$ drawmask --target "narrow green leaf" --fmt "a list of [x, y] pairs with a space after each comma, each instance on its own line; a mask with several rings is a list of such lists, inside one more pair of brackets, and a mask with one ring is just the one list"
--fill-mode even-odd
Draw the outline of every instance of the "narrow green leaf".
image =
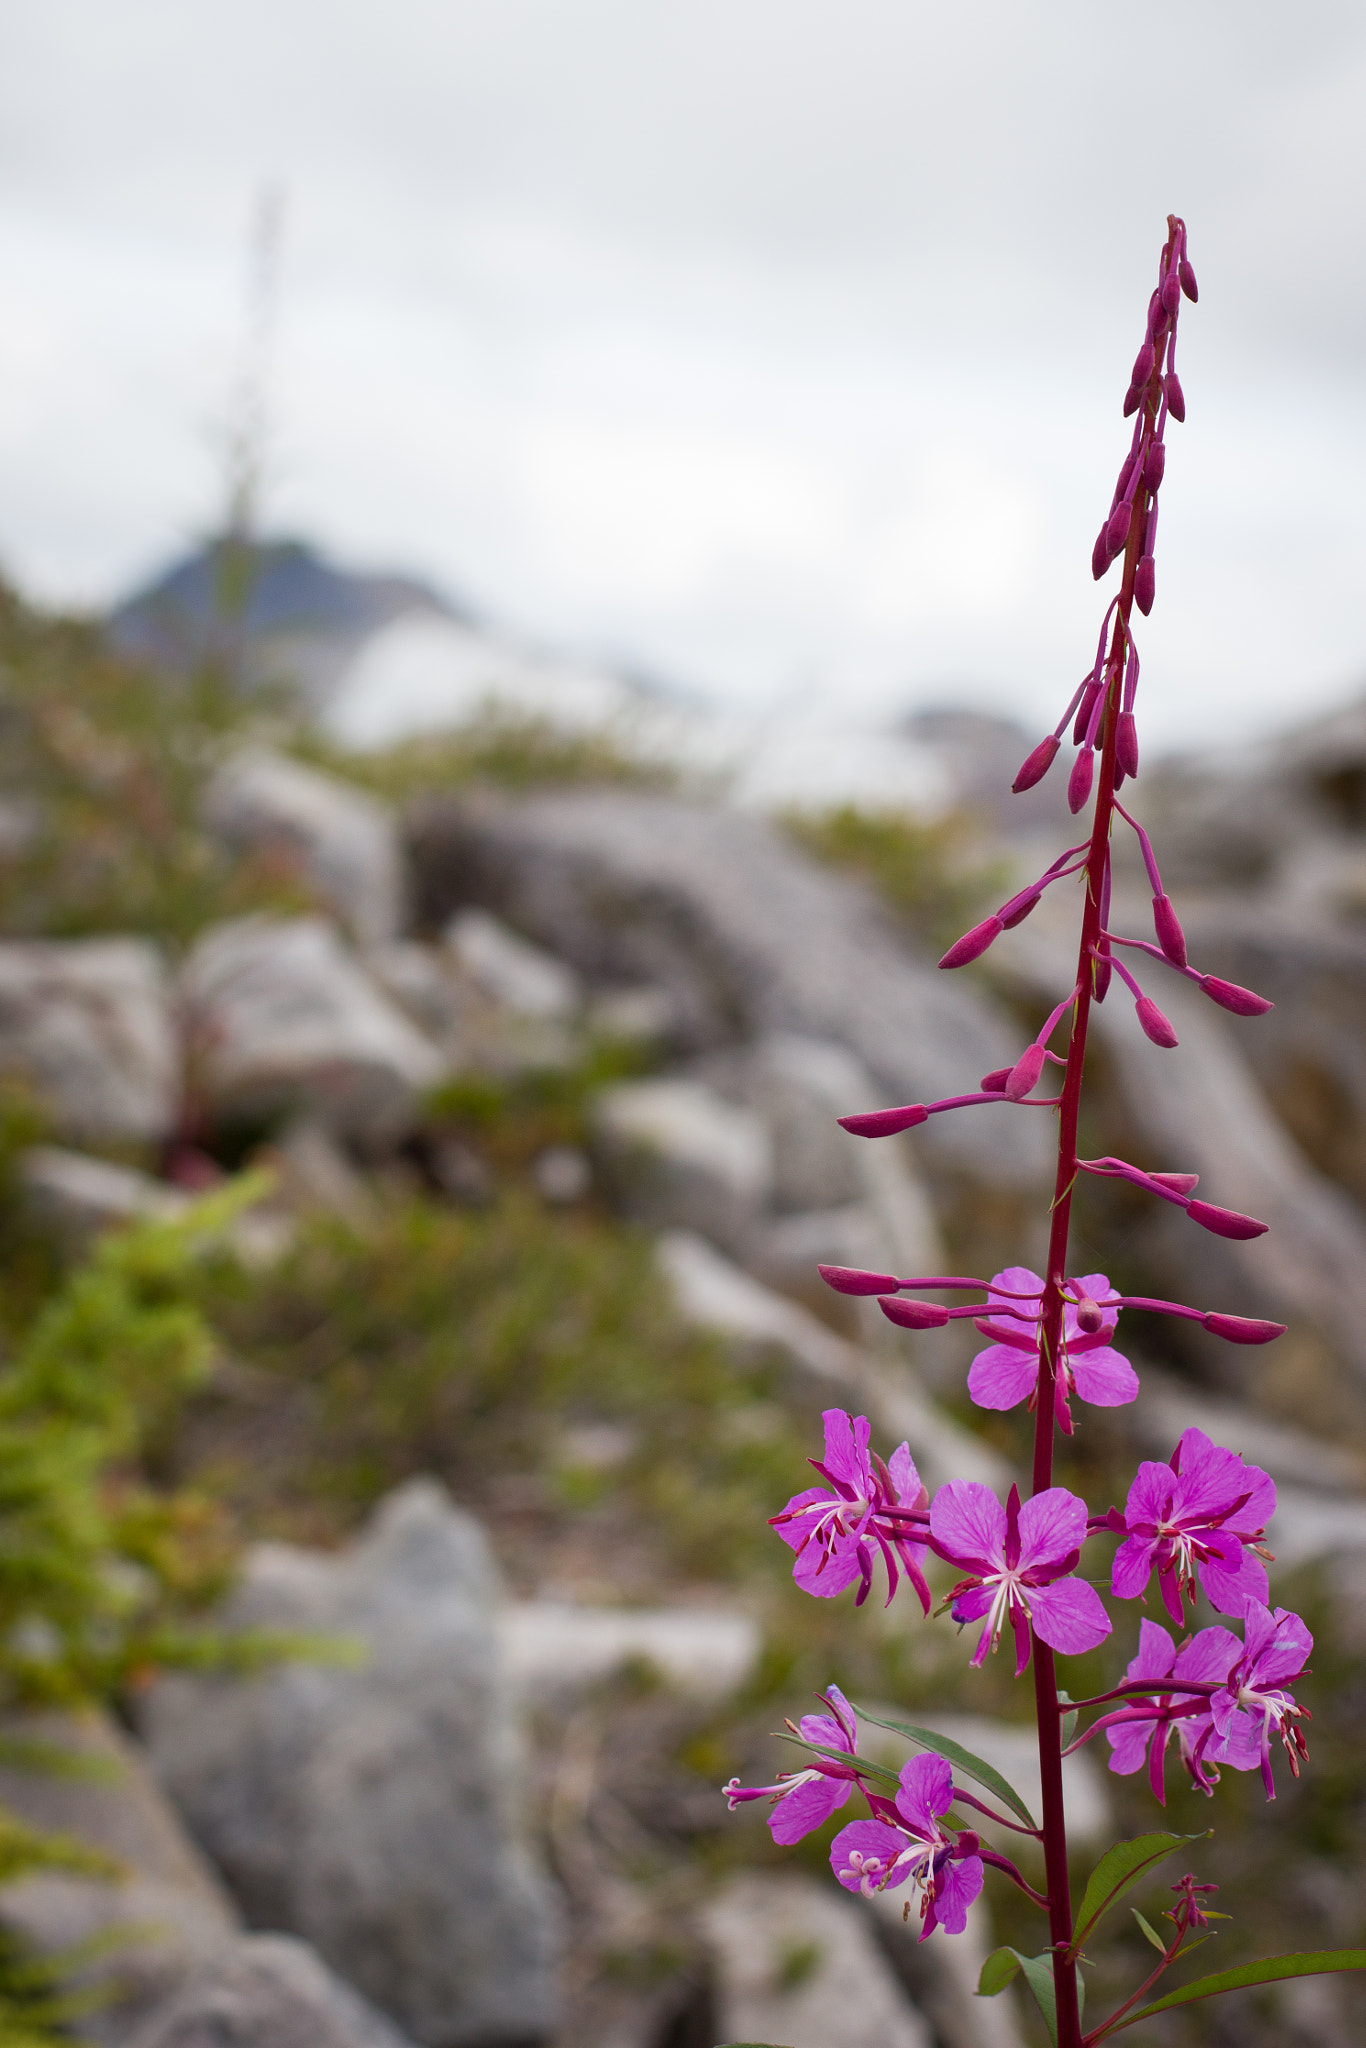
[[[1062, 1716], [1060, 1724], [1061, 1743], [1063, 1748], [1067, 1747], [1075, 1735], [1078, 1719], [1078, 1711], [1074, 1708]], [[1058, 1701], [1065, 1706], [1071, 1707], [1070, 1694], [1061, 1688], [1057, 1694]]]
[[1152, 2002], [1125, 2016], [1113, 2031], [1118, 2031], [1155, 2013], [1229, 1991], [1298, 1977], [1361, 1970], [1366, 1970], [1366, 1949], [1344, 1949], [1300, 1953], [1267, 1959], [1232, 1968], [1197, 1980]]
[[1145, 1917], [1135, 1908], [1131, 1908], [1134, 1917], [1147, 1940], [1161, 1953], [1165, 1955], [1167, 1945]]
[[855, 1765], [863, 1773], [895, 1784], [899, 1783], [899, 1775], [896, 1770], [857, 1756], [852, 1756], [847, 1752], [808, 1742], [799, 1737], [784, 1733], [781, 1738], [809, 1752], [844, 1765]]
[[1036, 1824], [1027, 1806], [998, 1770], [951, 1739], [928, 1729], [899, 1721], [884, 1720], [857, 1707], [856, 1712], [871, 1724], [899, 1734], [917, 1745], [940, 1755], [964, 1775], [994, 1794], [1031, 1830], [1036, 1830]]
[[1196, 1835], [1153, 1832], [1116, 1845], [1106, 1853], [1090, 1875], [1077, 1913], [1069, 1956], [1075, 1957], [1100, 1917], [1159, 1862], [1181, 1844], [1206, 1838], [1208, 1830]]
[[976, 1996], [996, 1996], [1018, 1975], [1021, 1960], [1016, 1951], [1008, 1947], [1001, 1947], [991, 1953], [982, 1965]]
[[[1034, 1957], [1027, 1957], [1012, 1948], [1002, 1947], [993, 1952], [985, 1961], [980, 1974], [977, 1996], [996, 1996], [1008, 1986], [1019, 1972], [1023, 1972], [1047, 2026], [1053, 2048], [1057, 2048], [1056, 1997], [1051, 1954], [1047, 1953]], [[1083, 1988], [1078, 1980], [1079, 2006]]]

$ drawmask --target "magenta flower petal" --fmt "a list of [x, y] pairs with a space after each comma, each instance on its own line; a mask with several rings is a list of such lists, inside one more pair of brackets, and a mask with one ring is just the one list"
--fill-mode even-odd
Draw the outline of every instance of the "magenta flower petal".
[[830, 1862], [837, 1880], [847, 1890], [869, 1896], [881, 1890], [895, 1888], [907, 1881], [912, 1872], [913, 1861], [898, 1862], [908, 1845], [904, 1835], [888, 1824], [874, 1820], [852, 1822], [840, 1831], [831, 1845]]
[[1016, 1406], [1034, 1391], [1038, 1378], [1038, 1355], [1033, 1347], [1026, 1352], [1004, 1344], [996, 1344], [977, 1354], [972, 1361], [967, 1382], [969, 1395], [975, 1404], [986, 1409], [1004, 1411]]
[[1265, 1565], [1233, 1535], [1215, 1536], [1203, 1539], [1208, 1555], [1202, 1559], [1199, 1568], [1200, 1586], [1216, 1611], [1237, 1617], [1244, 1615], [1249, 1599], [1264, 1605], [1268, 1597], [1268, 1578]]
[[930, 1531], [936, 1543], [951, 1560], [971, 1570], [990, 1571], [1000, 1562], [1006, 1531], [1006, 1512], [991, 1489], [979, 1482], [952, 1479], [939, 1489], [930, 1508]]
[[859, 1544], [851, 1539], [836, 1548], [826, 1549], [813, 1540], [797, 1559], [793, 1571], [794, 1580], [802, 1590], [815, 1597], [834, 1598], [864, 1576], [859, 1557]]
[[1114, 1597], [1127, 1599], [1138, 1598], [1145, 1590], [1151, 1577], [1153, 1544], [1149, 1537], [1135, 1534], [1127, 1537], [1119, 1546], [1113, 1563], [1111, 1592]]
[[831, 1478], [844, 1481], [861, 1492], [870, 1474], [868, 1451], [870, 1424], [866, 1417], [851, 1418], [844, 1410], [833, 1409], [822, 1412], [825, 1431], [824, 1465]]
[[777, 1801], [769, 1818], [769, 1824], [773, 1839], [780, 1846], [792, 1846], [826, 1822], [833, 1813], [846, 1802], [852, 1789], [852, 1781], [823, 1775], [807, 1779]]
[[954, 1796], [951, 1768], [945, 1759], [933, 1752], [923, 1752], [911, 1758], [903, 1765], [900, 1774], [900, 1785], [895, 1802], [898, 1811], [913, 1831], [931, 1842], [939, 1837], [938, 1818], [948, 1811]]
[[1020, 1509], [1019, 1528], [1021, 1549], [1020, 1568], [1023, 1572], [1044, 1572], [1052, 1565], [1059, 1567], [1081, 1549], [1086, 1539], [1088, 1515], [1085, 1502], [1065, 1488], [1053, 1487], [1032, 1496]]
[[1128, 1359], [1109, 1347], [1102, 1347], [1090, 1352], [1072, 1354], [1072, 1370], [1076, 1393], [1083, 1400], [1096, 1406], [1115, 1407], [1132, 1402], [1139, 1392], [1139, 1379]]
[[965, 1931], [968, 1910], [983, 1888], [984, 1868], [980, 1857], [968, 1856], [946, 1862], [937, 1873], [935, 1897], [928, 1913], [921, 1940], [925, 1940], [937, 1924], [948, 1934], [960, 1934]]
[[1033, 1625], [1038, 1637], [1062, 1654], [1080, 1654], [1095, 1648], [1111, 1633], [1112, 1623], [1099, 1596], [1087, 1582], [1076, 1577], [1066, 1577], [1031, 1593], [1030, 1602]]

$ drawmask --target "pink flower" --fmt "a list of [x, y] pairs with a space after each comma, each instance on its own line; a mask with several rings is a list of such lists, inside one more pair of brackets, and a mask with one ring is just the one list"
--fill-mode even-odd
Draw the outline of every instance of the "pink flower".
[[949, 1763], [935, 1754], [918, 1754], [903, 1765], [894, 1807], [902, 1825], [876, 1819], [851, 1823], [839, 1832], [831, 1848], [831, 1863], [839, 1883], [847, 1889], [868, 1896], [912, 1880], [921, 1891], [922, 1941], [940, 1924], [952, 1935], [965, 1931], [967, 1910], [982, 1890], [983, 1870], [977, 1834], [967, 1830], [956, 1838], [938, 1824], [953, 1802], [954, 1791]]
[[796, 1554], [793, 1577], [802, 1589], [818, 1597], [834, 1597], [857, 1580], [861, 1584], [855, 1605], [862, 1605], [872, 1587], [874, 1557], [880, 1552], [888, 1570], [888, 1603], [897, 1588], [900, 1564], [928, 1614], [931, 1599], [923, 1571], [926, 1492], [905, 1442], [886, 1463], [868, 1453], [870, 1427], [866, 1416], [852, 1420], [844, 1410], [825, 1410], [825, 1459], [809, 1461], [830, 1484], [795, 1495], [771, 1524]]
[[[768, 1797], [774, 1804], [768, 1821], [775, 1843], [791, 1847], [823, 1823], [847, 1801], [856, 1774], [825, 1758], [815, 1758], [811, 1766], [798, 1772], [782, 1773], [773, 1785], [749, 1788], [732, 1779], [723, 1789], [732, 1812], [742, 1802]], [[800, 1733], [805, 1741], [854, 1756], [858, 1745], [855, 1713], [839, 1689], [831, 1685], [824, 1697], [832, 1710], [831, 1715], [807, 1715], [800, 1720]]]
[[[968, 1391], [978, 1407], [1007, 1411], [1025, 1400], [1035, 1407], [1039, 1370], [1039, 1337], [1043, 1280], [1029, 1269], [1012, 1266], [995, 1275], [988, 1290], [987, 1317], [976, 1320], [977, 1330], [995, 1340], [974, 1358], [968, 1377]], [[1070, 1434], [1071, 1422], [1068, 1399], [1073, 1392], [1092, 1405], [1115, 1407], [1133, 1401], [1140, 1385], [1130, 1362], [1109, 1345], [1117, 1323], [1118, 1309], [1106, 1305], [1120, 1299], [1104, 1274], [1090, 1274], [1067, 1283], [1072, 1298], [1064, 1304], [1063, 1355], [1054, 1388], [1059, 1425]], [[990, 1322], [991, 1311], [1026, 1308], [1016, 1297], [1029, 1294], [1038, 1296], [1031, 1323], [1014, 1318]]]
[[1207, 1748], [1211, 1760], [1244, 1772], [1260, 1767], [1268, 1801], [1276, 1797], [1270, 1751], [1273, 1732], [1285, 1748], [1294, 1776], [1308, 1751], [1298, 1722], [1308, 1711], [1298, 1706], [1283, 1684], [1301, 1675], [1314, 1641], [1302, 1619], [1288, 1610], [1269, 1610], [1260, 1600], [1249, 1599], [1244, 1618], [1245, 1640], [1241, 1654], [1210, 1701], [1212, 1735]]
[[[1165, 1755], [1173, 1728], [1178, 1735], [1182, 1760], [1199, 1789], [1212, 1794], [1214, 1780], [1203, 1771], [1194, 1751], [1208, 1742], [1211, 1720], [1208, 1699], [1178, 1690], [1166, 1693], [1157, 1691], [1151, 1702], [1136, 1703], [1107, 1718], [1106, 1737], [1113, 1751], [1109, 1768], [1117, 1774], [1132, 1775], [1147, 1761], [1151, 1788], [1159, 1803], [1165, 1803]], [[1129, 1681], [1152, 1681], [1156, 1687], [1163, 1679], [1222, 1684], [1243, 1648], [1234, 1633], [1218, 1625], [1204, 1630], [1177, 1649], [1165, 1628], [1145, 1618], [1140, 1622], [1140, 1648], [1124, 1674]]]
[[1183, 1595], [1194, 1601], [1197, 1580], [1217, 1611], [1241, 1617], [1248, 1599], [1266, 1600], [1268, 1574], [1256, 1551], [1276, 1505], [1275, 1485], [1266, 1473], [1232, 1452], [1218, 1448], [1197, 1427], [1185, 1430], [1168, 1464], [1143, 1462], [1131, 1486], [1124, 1514], [1126, 1535], [1114, 1559], [1112, 1594], [1131, 1599], [1144, 1593], [1154, 1568], [1166, 1609], [1179, 1626], [1184, 1616]]
[[937, 1554], [971, 1573], [950, 1594], [951, 1616], [960, 1626], [979, 1619], [985, 1622], [971, 1663], [980, 1667], [1008, 1618], [1016, 1639], [1018, 1677], [1029, 1663], [1031, 1626], [1045, 1643], [1067, 1655], [1094, 1649], [1111, 1631], [1111, 1621], [1092, 1586], [1071, 1575], [1087, 1536], [1086, 1504], [1064, 1488], [1049, 1488], [1022, 1504], [1014, 1486], [1004, 1509], [990, 1488], [978, 1482], [954, 1480], [942, 1487], [934, 1499], [930, 1519], [931, 1543]]

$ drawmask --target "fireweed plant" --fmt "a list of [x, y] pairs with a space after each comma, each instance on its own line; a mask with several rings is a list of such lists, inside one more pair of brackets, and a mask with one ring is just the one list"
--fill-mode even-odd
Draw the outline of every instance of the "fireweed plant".
[[[1272, 1799], [1278, 1750], [1296, 1775], [1307, 1752], [1293, 1684], [1304, 1672], [1313, 1641], [1301, 1618], [1270, 1603], [1263, 1537], [1276, 1500], [1270, 1477], [1189, 1427], [1164, 1463], [1140, 1463], [1122, 1508], [1098, 1513], [1054, 1478], [1055, 1445], [1075, 1430], [1074, 1402], [1114, 1408], [1135, 1399], [1138, 1377], [1112, 1342], [1126, 1307], [1189, 1318], [1232, 1344], [1263, 1345], [1284, 1333], [1277, 1323], [1115, 1292], [1104, 1274], [1068, 1275], [1069, 1216], [1078, 1175], [1120, 1176], [1223, 1238], [1255, 1239], [1266, 1225], [1198, 1198], [1194, 1173], [1145, 1171], [1120, 1158], [1078, 1156], [1078, 1125], [1089, 1012], [1120, 984], [1150, 1041], [1175, 1048], [1177, 1034], [1123, 957], [1160, 963], [1240, 1018], [1268, 1011], [1265, 999], [1194, 967], [1146, 832], [1119, 799], [1140, 768], [1134, 709], [1140, 668], [1132, 614], [1149, 614], [1155, 597], [1154, 547], [1168, 423], [1186, 418], [1175, 355], [1180, 307], [1198, 295], [1183, 221], [1172, 216], [1123, 407], [1133, 433], [1091, 558], [1096, 581], [1121, 564], [1120, 586], [1105, 612], [1095, 659], [1056, 727], [1028, 756], [1012, 787], [1023, 792], [1049, 773], [1071, 725], [1070, 811], [1093, 807], [1088, 835], [946, 951], [943, 969], [973, 962], [1067, 876], [1083, 879], [1076, 978], [1017, 1060], [960, 1096], [842, 1117], [846, 1131], [873, 1140], [964, 1108], [1056, 1112], [1059, 1137], [1046, 1273], [1011, 1266], [987, 1281], [957, 1274], [912, 1277], [822, 1266], [823, 1279], [842, 1294], [875, 1297], [892, 1323], [924, 1331], [967, 1317], [987, 1341], [967, 1376], [972, 1401], [994, 1411], [1027, 1404], [1035, 1419], [1031, 1492], [1001, 1500], [984, 1484], [955, 1478], [929, 1498], [905, 1443], [884, 1460], [870, 1446], [868, 1420], [829, 1410], [817, 1485], [796, 1494], [772, 1523], [793, 1552], [796, 1583], [813, 1596], [869, 1595], [880, 1559], [890, 1598], [907, 1587], [928, 1616], [927, 1555], [960, 1574], [944, 1605], [972, 1638], [973, 1667], [1006, 1638], [1019, 1678], [1032, 1667], [1041, 1777], [1041, 1821], [995, 1768], [930, 1730], [887, 1722], [916, 1748], [899, 1773], [860, 1757], [857, 1714], [836, 1687], [791, 1733], [806, 1751], [805, 1766], [764, 1787], [727, 1786], [730, 1804], [767, 1797], [774, 1840], [794, 1844], [860, 1794], [870, 1817], [850, 1820], [834, 1838], [830, 1861], [839, 1884], [864, 1896], [909, 1886], [906, 1919], [917, 1894], [922, 1936], [961, 1933], [989, 1865], [1022, 1891], [1047, 1920], [1047, 1941], [1035, 1957], [1001, 1948], [985, 1963], [979, 1990], [993, 1995], [1023, 1970], [1058, 2048], [1088, 2048], [1152, 2013], [1247, 1985], [1366, 1966], [1366, 1949], [1266, 1958], [1151, 1996], [1161, 1976], [1207, 1933], [1212, 1886], [1181, 1878], [1162, 1933], [1135, 1915], [1159, 1956], [1146, 1977], [1109, 2016], [1083, 2034], [1079, 1960], [1102, 1914], [1190, 1837], [1159, 1830], [1111, 1847], [1091, 1875], [1074, 1913], [1069, 1881], [1062, 1759], [1103, 1737], [1113, 1772], [1146, 1775], [1159, 1804], [1171, 1760], [1208, 1796], [1225, 1768], [1258, 1774]], [[1122, 1682], [1075, 1704], [1059, 1687], [1055, 1659], [1095, 1650], [1116, 1625], [1081, 1564], [1089, 1542], [1118, 1535], [1108, 1590], [1120, 1603], [1155, 1595], [1172, 1626], [1144, 1617]], [[1125, 937], [1110, 927], [1112, 833], [1116, 822], [1135, 833], [1151, 889], [1154, 939]], [[1045, 1888], [1040, 1891], [970, 1823], [981, 1818], [1042, 1844]], [[1193, 1628], [1199, 1593], [1222, 1620]], [[946, 1306], [926, 1296], [985, 1295]], [[1062, 1069], [1058, 1092], [1046, 1093], [1049, 1068]], [[1066, 1020], [1066, 1052], [1050, 1045]]]

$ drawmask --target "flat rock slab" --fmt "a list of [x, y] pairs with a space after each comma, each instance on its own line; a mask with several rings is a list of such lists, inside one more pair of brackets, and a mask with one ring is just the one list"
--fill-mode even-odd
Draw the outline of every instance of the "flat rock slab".
[[409, 2048], [408, 2038], [329, 1969], [306, 1943], [282, 1935], [257, 1934], [237, 1937], [204, 1963], [128, 2042], [126, 2048]]
[[[699, 1051], [776, 1029], [843, 1044], [859, 1056], [888, 1102], [926, 1100], [974, 1089], [982, 1073], [1016, 1060], [1018, 1036], [969, 982], [938, 971], [908, 949], [870, 889], [819, 864], [761, 819], [667, 798], [619, 790], [590, 790], [509, 799], [486, 796], [430, 802], [412, 813], [409, 828], [418, 915], [429, 928], [441, 928], [456, 908], [473, 903], [491, 907], [595, 981], [646, 981], [668, 990], [682, 1042]], [[1047, 1179], [1049, 1134], [1044, 1121], [987, 1108], [932, 1121], [916, 1134], [927, 1158], [995, 1186], [1033, 1188]]]

